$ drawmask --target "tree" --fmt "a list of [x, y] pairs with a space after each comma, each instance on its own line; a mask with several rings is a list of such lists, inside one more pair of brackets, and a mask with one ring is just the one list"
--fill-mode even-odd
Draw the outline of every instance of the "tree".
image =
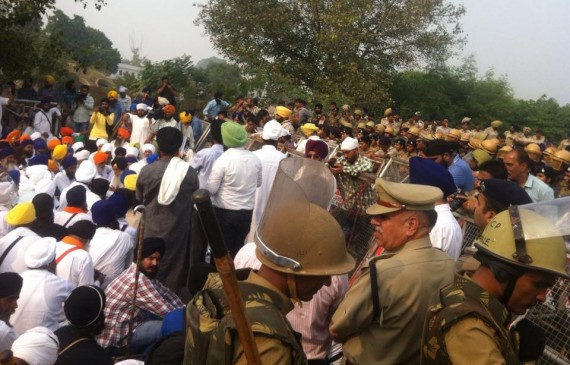
[[[62, 48], [62, 43], [58, 40], [50, 40], [42, 31], [42, 18], [48, 11], [54, 8], [55, 0], [11, 0], [0, 2], [0, 43], [2, 47], [0, 54], [0, 74], [9, 79], [17, 78], [46, 73], [61, 74], [66, 72], [66, 60], [63, 56], [65, 52]], [[107, 3], [103, 0], [75, 0], [85, 7], [91, 4], [98, 10]]]
[[194, 69], [193, 63], [190, 56], [184, 55], [179, 57], [154, 63], [148, 60], [143, 60], [142, 66], [143, 70], [140, 75], [141, 85], [150, 87], [154, 94], [161, 84], [161, 79], [165, 76], [169, 78], [169, 82], [183, 95], [185, 99], [179, 106], [181, 110], [188, 105], [187, 97], [193, 99], [196, 94], [197, 88], [192, 76]]
[[76, 70], [82, 69], [85, 71], [88, 67], [92, 67], [109, 72], [115, 72], [121, 59], [119, 51], [113, 47], [112, 42], [100, 31], [85, 25], [85, 20], [80, 16], [76, 15], [72, 18], [67, 17], [61, 10], [55, 10], [52, 16], [48, 17], [48, 22], [45, 31], [51, 41], [62, 43], [62, 48], [72, 60], [76, 62]]
[[412, 65], [423, 65], [443, 62], [450, 54], [453, 47], [461, 43], [459, 20], [464, 11], [463, 6], [450, 4], [446, 0], [400, 1], [378, 0], [354, 0], [349, 2], [342, 0], [319, 1], [315, 0], [293, 0], [289, 1], [263, 0], [254, 2], [246, 0], [209, 0], [201, 9], [197, 22], [204, 26], [216, 49], [251, 75], [271, 80], [277, 78], [302, 87], [322, 98], [331, 93], [340, 94], [350, 98], [356, 102], [371, 102], [384, 106], [388, 96], [386, 92], [391, 77], [396, 71]]

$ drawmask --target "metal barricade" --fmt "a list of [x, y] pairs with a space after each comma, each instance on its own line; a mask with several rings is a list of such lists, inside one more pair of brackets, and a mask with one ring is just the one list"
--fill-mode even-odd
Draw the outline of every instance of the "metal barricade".
[[549, 292], [544, 303], [538, 303], [527, 312], [526, 318], [544, 330], [546, 337], [546, 347], [543, 356], [539, 359], [538, 364], [548, 365], [553, 364], [570, 365], [570, 303], [567, 296], [570, 292], [570, 281], [565, 279], [559, 279]]
[[474, 222], [472, 218], [461, 213], [456, 211], [452, 213], [457, 220], [462, 229], [463, 237], [462, 252], [467, 246], [472, 246], [475, 240], [480, 237], [482, 231]]
[[384, 164], [381, 170], [379, 171], [378, 176], [386, 180], [399, 183], [405, 183], [409, 182], [409, 164], [408, 160], [397, 158], [391, 158], [388, 162]]

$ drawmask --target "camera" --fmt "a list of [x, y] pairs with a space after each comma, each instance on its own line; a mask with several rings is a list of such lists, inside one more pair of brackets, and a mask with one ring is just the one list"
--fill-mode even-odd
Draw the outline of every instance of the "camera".
[[455, 198], [449, 202], [450, 209], [453, 211], [455, 211], [462, 207], [462, 205], [466, 201], [460, 198]]

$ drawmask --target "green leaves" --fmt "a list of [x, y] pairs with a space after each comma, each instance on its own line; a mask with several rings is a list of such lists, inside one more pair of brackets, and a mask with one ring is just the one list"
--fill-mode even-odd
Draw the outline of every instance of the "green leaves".
[[55, 10], [52, 16], [49, 17], [45, 31], [51, 42], [60, 42], [65, 53], [71, 60], [75, 61], [77, 70], [85, 70], [89, 67], [93, 67], [106, 72], [111, 73], [117, 70], [117, 66], [121, 59], [119, 51], [113, 47], [112, 42], [100, 31], [85, 25], [85, 21], [81, 16], [67, 17], [61, 10]]
[[255, 2], [243, 0], [211, 0], [202, 6], [198, 23], [204, 26], [214, 45], [220, 52], [243, 68], [251, 77], [273, 79], [284, 78], [316, 95], [325, 95], [338, 92], [346, 98], [353, 100], [373, 99], [380, 109], [387, 100], [386, 89], [389, 85], [391, 76], [396, 70], [413, 65], [440, 62], [445, 59], [455, 45], [461, 43], [459, 20], [464, 11], [462, 7], [450, 4], [442, 0], [406, 1], [380, 0], [355, 0], [348, 2], [341, 0], [297, 0], [291, 1], [263, 0]]

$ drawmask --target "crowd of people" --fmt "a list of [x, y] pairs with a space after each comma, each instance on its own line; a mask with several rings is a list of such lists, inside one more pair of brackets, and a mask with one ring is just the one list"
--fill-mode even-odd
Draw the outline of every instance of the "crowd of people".
[[[203, 231], [205, 223], [193, 207], [192, 194], [199, 189], [208, 189], [223, 238], [236, 267], [245, 306], [262, 363], [289, 364], [409, 364], [518, 363], [537, 359], [542, 352], [540, 330], [527, 320], [512, 321], [546, 296], [547, 290], [560, 277], [567, 278], [565, 241], [570, 183], [570, 135], [556, 147], [540, 132], [512, 125], [503, 134], [501, 121], [492, 121], [484, 128], [466, 116], [452, 129], [449, 120], [424, 120], [418, 111], [405, 121], [389, 107], [379, 119], [364, 109], [330, 103], [327, 114], [320, 103], [311, 110], [302, 99], [261, 108], [254, 97], [239, 98], [230, 104], [218, 91], [202, 111], [176, 110], [178, 93], [165, 76], [156, 91], [148, 87], [131, 97], [124, 86], [110, 92], [96, 104], [85, 84], [77, 92], [71, 82], [61, 94], [53, 90], [54, 79], [46, 76], [44, 87], [37, 91], [26, 83], [17, 90], [11, 87], [0, 97], [2, 128], [0, 146], [0, 364], [110, 364], [122, 357], [144, 356], [147, 364], [246, 364], [248, 356], [237, 335]], [[374, 242], [382, 248], [355, 270], [355, 261], [346, 248], [346, 233], [328, 211], [342, 179], [357, 179], [360, 175], [375, 179], [373, 202], [366, 210], [374, 230]], [[483, 231], [473, 246], [463, 252], [465, 236], [454, 211], [460, 209]], [[389, 158], [409, 170], [409, 184], [374, 176]], [[22, 111], [18, 100], [38, 100], [37, 109]]]

